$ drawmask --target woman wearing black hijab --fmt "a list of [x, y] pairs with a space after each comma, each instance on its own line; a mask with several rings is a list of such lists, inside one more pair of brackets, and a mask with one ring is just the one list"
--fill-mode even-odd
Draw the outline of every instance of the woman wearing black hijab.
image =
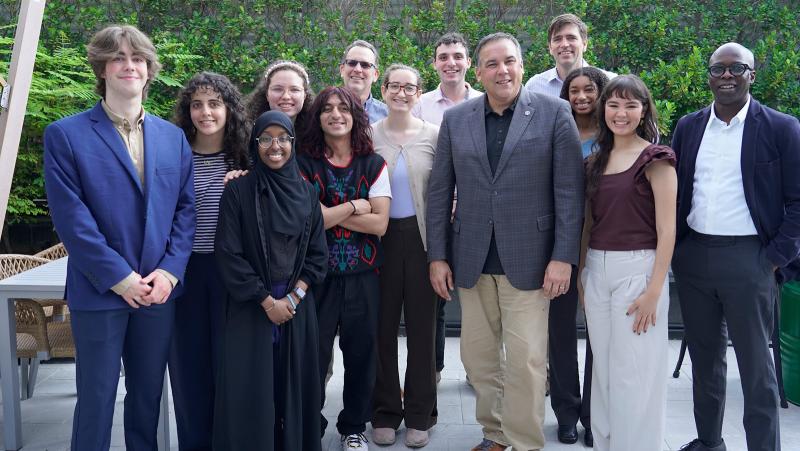
[[215, 244], [218, 264], [227, 292], [221, 363], [216, 397], [213, 442], [214, 450], [318, 451], [320, 447], [320, 388], [318, 364], [318, 328], [313, 297], [308, 287], [324, 280], [327, 266], [327, 247], [320, 207], [315, 190], [301, 176], [295, 159], [293, 125], [288, 116], [278, 111], [270, 111], [260, 115], [253, 128], [249, 146], [254, 168], [249, 174], [229, 182], [222, 197]]

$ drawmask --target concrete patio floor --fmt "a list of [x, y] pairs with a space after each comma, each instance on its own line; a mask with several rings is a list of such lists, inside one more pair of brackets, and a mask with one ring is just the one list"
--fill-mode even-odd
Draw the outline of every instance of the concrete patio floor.
[[[23, 437], [24, 451], [68, 451], [75, 397], [75, 368], [73, 362], [42, 363], [33, 398], [22, 402]], [[448, 337], [446, 348], [446, 360], [438, 395], [439, 419], [431, 434], [431, 442], [425, 449], [430, 451], [467, 450], [479, 442], [482, 436], [480, 427], [475, 420], [475, 395], [465, 380], [465, 373], [460, 361], [458, 338]], [[679, 379], [669, 379], [666, 433], [663, 450], [675, 450], [695, 437], [692, 409], [691, 380], [691, 362], [687, 355]], [[742, 418], [743, 402], [735, 355], [729, 347], [728, 358], [728, 392], [723, 434], [730, 451], [742, 451], [746, 449]], [[341, 393], [343, 381], [342, 359], [337, 346], [334, 375], [327, 389], [328, 399], [324, 412], [331, 423], [323, 440], [323, 450], [341, 450], [334, 424], [342, 403]], [[800, 451], [800, 408], [790, 404], [790, 409], [781, 409], [782, 451]], [[548, 402], [545, 423], [546, 451], [586, 450], [581, 441], [573, 445], [560, 444], [556, 439], [557, 423]], [[124, 381], [120, 380], [111, 442], [113, 450], [123, 450], [122, 402], [124, 395]], [[371, 449], [390, 450], [408, 449], [403, 444], [405, 429], [401, 425], [396, 444], [390, 447], [379, 447], [371, 444]], [[673, 365], [677, 358], [680, 341], [671, 340], [669, 360]], [[178, 450], [174, 416], [171, 420], [171, 449]], [[405, 367], [405, 338], [400, 338], [401, 369]], [[581, 339], [579, 346], [582, 363], [585, 342]], [[579, 433], [582, 440], [583, 431], [579, 425]]]

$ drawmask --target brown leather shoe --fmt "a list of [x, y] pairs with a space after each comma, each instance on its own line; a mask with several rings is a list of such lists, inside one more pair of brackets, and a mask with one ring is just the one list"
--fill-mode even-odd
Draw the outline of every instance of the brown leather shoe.
[[474, 447], [471, 451], [504, 451], [508, 446], [500, 444], [488, 439], [484, 438], [481, 443]]

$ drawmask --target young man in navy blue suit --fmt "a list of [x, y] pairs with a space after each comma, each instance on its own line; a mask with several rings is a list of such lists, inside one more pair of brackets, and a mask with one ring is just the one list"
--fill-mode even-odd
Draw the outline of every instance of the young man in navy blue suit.
[[800, 264], [800, 179], [796, 175], [800, 167], [800, 124], [796, 118], [778, 112], [760, 104], [749, 93], [751, 84], [755, 81], [755, 62], [751, 51], [736, 43], [726, 43], [713, 52], [709, 62], [709, 85], [714, 97], [713, 105], [681, 118], [675, 130], [672, 146], [678, 157], [678, 175], [679, 181], [677, 239], [673, 262], [688, 347], [692, 362], [694, 414], [698, 437], [681, 449], [688, 451], [726, 451], [722, 430], [726, 391], [726, 353], [728, 338], [732, 341], [737, 358], [744, 398], [744, 425], [748, 451], [777, 451], [781, 449], [779, 428], [778, 389], [769, 343], [773, 330], [776, 283], [796, 278]]
[[87, 48], [89, 61], [97, 78], [97, 91], [103, 99], [91, 109], [55, 122], [45, 129], [45, 185], [53, 223], [69, 254], [66, 291], [77, 353], [76, 364], [77, 402], [74, 415], [71, 449], [84, 451], [107, 450], [109, 446], [121, 357], [126, 368], [124, 413], [125, 441], [128, 450], [157, 450], [156, 437], [161, 392], [174, 318], [174, 304], [170, 298], [177, 284], [181, 283], [192, 245], [195, 218], [191, 150], [180, 128], [144, 112], [142, 104], [149, 86], [160, 68], [153, 43], [141, 31], [131, 26], [110, 26], [95, 34]]

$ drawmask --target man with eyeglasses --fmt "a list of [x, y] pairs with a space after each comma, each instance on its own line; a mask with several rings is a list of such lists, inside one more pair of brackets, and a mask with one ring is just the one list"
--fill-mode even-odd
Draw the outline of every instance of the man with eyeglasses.
[[719, 47], [710, 57], [708, 82], [714, 98], [712, 105], [681, 118], [675, 129], [672, 146], [678, 157], [678, 205], [676, 245], [672, 265], [677, 285], [687, 343], [692, 362], [694, 414], [698, 437], [680, 449], [686, 451], [725, 451], [726, 447], [721, 434], [726, 394], [726, 354], [728, 338], [732, 341], [737, 358], [744, 398], [744, 425], [748, 451], [777, 451], [781, 450], [776, 375], [769, 345], [773, 330], [777, 283], [796, 279], [800, 269], [800, 179], [796, 175], [800, 167], [800, 124], [797, 119], [762, 105], [750, 95], [750, 88], [756, 77], [754, 57], [751, 51], [737, 43], [728, 43]]
[[370, 43], [363, 40], [356, 40], [347, 47], [339, 68], [344, 85], [360, 99], [368, 115], [370, 123], [374, 123], [388, 116], [388, 106], [375, 98], [371, 95], [371, 86], [379, 79], [378, 60], [378, 50]]

